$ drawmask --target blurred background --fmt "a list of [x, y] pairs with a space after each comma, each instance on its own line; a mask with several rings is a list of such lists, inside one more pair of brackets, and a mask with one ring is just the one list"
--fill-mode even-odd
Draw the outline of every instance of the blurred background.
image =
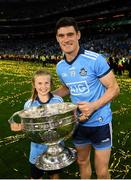
[[77, 21], [81, 31], [82, 35], [81, 43], [85, 48], [93, 50], [104, 53], [109, 60], [110, 55], [117, 64], [119, 59], [123, 57], [127, 59], [126, 63], [130, 63], [128, 59], [131, 55], [131, 0], [91, 0], [93, 1], [85, 0], [52, 0], [54, 1], [46, 0], [0, 0], [0, 56], [3, 60], [3, 58], [23, 59], [27, 60], [27, 59], [35, 61], [41, 60], [46, 61], [50, 63], [51, 59], [55, 64], [61, 57], [61, 52], [55, 39], [55, 35], [54, 31], [56, 22], [60, 17], [67, 16], [73, 16]]

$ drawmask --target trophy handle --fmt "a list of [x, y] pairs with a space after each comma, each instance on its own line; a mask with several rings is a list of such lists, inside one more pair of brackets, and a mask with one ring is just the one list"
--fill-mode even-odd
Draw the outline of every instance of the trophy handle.
[[9, 124], [16, 123], [17, 123], [14, 119], [19, 113], [21, 111], [18, 111], [16, 112], [11, 116], [9, 120], [8, 119]]

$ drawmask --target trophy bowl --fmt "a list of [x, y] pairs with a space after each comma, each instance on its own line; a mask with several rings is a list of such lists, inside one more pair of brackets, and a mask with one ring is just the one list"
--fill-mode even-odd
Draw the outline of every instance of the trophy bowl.
[[9, 120], [10, 124], [11, 123], [17, 122], [14, 120], [17, 115], [20, 118], [24, 132], [29, 140], [40, 144], [44, 144], [48, 145], [48, 147], [47, 151], [40, 155], [37, 159], [35, 164], [37, 168], [44, 170], [56, 170], [64, 168], [73, 163], [76, 159], [76, 150], [73, 148], [69, 148], [65, 147], [64, 142], [66, 140], [71, 136], [75, 128], [76, 122], [75, 109], [76, 111], [77, 106], [69, 102], [65, 102], [63, 103], [59, 103], [47, 104], [36, 107], [33, 107], [26, 110], [22, 110], [15, 113], [12, 116]]

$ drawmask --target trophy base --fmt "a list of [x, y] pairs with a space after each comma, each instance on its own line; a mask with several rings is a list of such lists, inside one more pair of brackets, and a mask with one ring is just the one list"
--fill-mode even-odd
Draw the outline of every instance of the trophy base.
[[[51, 170], [58, 170], [68, 166], [73, 163], [76, 159], [76, 150], [72, 148], [62, 147], [62, 146], [60, 147], [59, 145], [59, 149], [55, 148], [55, 154], [49, 154], [51, 153], [50, 150], [50, 145], [49, 147], [49, 151], [47, 150], [48, 151], [44, 153], [37, 158], [35, 166], [39, 169], [44, 170], [50, 171]], [[57, 151], [57, 155], [56, 153]]]

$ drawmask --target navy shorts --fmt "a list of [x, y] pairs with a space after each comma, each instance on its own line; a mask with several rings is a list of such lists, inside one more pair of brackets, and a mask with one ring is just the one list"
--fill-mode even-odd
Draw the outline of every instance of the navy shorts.
[[111, 123], [101, 126], [93, 127], [88, 127], [82, 126], [79, 124], [76, 128], [73, 134], [73, 142], [76, 147], [88, 145], [86, 144], [90, 144], [97, 150], [107, 149], [112, 147], [112, 127]]
[[30, 174], [31, 178], [35, 179], [39, 179], [42, 178], [45, 173], [49, 174], [47, 175], [49, 176], [55, 174], [59, 173], [58, 174], [62, 171], [60, 170], [46, 171], [39, 169], [33, 164], [30, 163], [30, 167], [31, 169]]

